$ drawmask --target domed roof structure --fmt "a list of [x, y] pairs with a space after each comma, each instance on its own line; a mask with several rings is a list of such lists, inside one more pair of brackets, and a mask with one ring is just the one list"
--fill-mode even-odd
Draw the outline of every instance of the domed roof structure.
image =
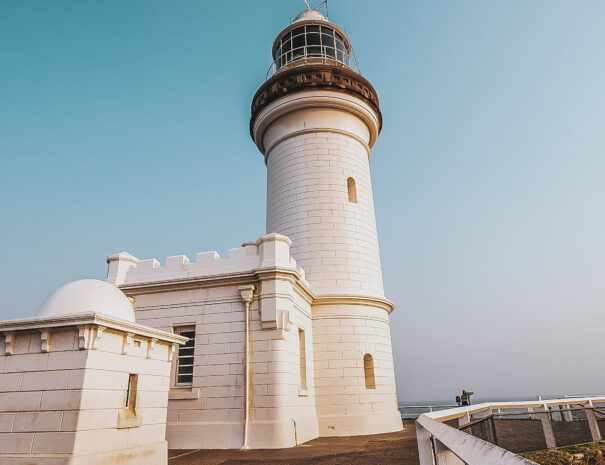
[[65, 316], [75, 314], [92, 312], [128, 321], [135, 322], [135, 317], [132, 305], [124, 293], [114, 286], [103, 281], [92, 279], [86, 279], [70, 282], [60, 287], [49, 296], [40, 306], [37, 313], [38, 317], [46, 317]]
[[313, 20], [316, 21], [329, 21], [322, 13], [316, 10], [311, 9], [305, 10], [299, 13], [295, 18], [293, 22]]

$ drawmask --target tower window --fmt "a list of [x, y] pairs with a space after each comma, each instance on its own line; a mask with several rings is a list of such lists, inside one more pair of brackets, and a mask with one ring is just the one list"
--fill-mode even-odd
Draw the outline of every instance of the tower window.
[[348, 198], [349, 202], [353, 203], [357, 203], [356, 183], [355, 182], [354, 178], [350, 177], [347, 180]]
[[124, 408], [131, 414], [135, 414], [136, 402], [137, 394], [138, 374], [130, 374], [129, 377], [127, 390]]
[[305, 330], [298, 328], [299, 342], [299, 356], [300, 378], [300, 388], [306, 391], [307, 387], [306, 359], [306, 353]]
[[193, 379], [194, 356], [195, 340], [195, 326], [184, 326], [182, 327], [175, 327], [174, 332], [182, 336], [189, 338], [185, 345], [179, 346], [176, 361], [174, 381], [176, 386], [191, 386]]
[[364, 369], [366, 389], [376, 389], [374, 369], [373, 357], [369, 354], [364, 354]]

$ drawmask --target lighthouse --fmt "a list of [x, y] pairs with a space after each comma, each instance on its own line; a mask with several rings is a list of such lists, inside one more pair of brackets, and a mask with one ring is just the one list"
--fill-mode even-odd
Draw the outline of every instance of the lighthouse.
[[377, 93], [369, 81], [362, 76], [351, 58], [351, 44], [345, 32], [318, 11], [307, 9], [296, 16], [293, 22], [277, 35], [272, 48], [273, 62], [263, 83], [252, 99], [250, 131], [255, 144], [263, 155], [267, 170], [267, 203], [266, 222], [267, 234], [276, 233], [290, 237], [292, 256], [304, 270], [314, 297], [311, 306], [316, 414], [320, 436], [372, 434], [401, 430], [402, 424], [397, 405], [389, 317], [395, 306], [384, 294], [370, 171], [371, 150], [381, 130], [382, 118]]

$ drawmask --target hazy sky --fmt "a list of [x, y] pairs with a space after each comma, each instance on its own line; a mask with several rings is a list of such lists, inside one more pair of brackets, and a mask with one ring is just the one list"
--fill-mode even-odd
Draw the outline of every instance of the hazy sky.
[[[378, 89], [385, 123], [371, 162], [386, 295], [398, 304], [391, 320], [399, 399], [404, 400], [450, 399], [464, 387], [486, 397], [605, 393], [605, 2], [601, 0], [458, 0], [374, 1], [330, 0], [329, 17], [349, 33], [361, 71]], [[248, 133], [249, 105], [268, 68], [273, 37], [305, 6], [303, 0], [243, 1], [42, 1], [0, 0], [0, 319], [32, 316], [44, 297], [66, 281], [88, 277], [105, 278], [105, 256], [124, 249], [143, 259], [216, 250], [221, 254], [265, 233], [265, 166]]]

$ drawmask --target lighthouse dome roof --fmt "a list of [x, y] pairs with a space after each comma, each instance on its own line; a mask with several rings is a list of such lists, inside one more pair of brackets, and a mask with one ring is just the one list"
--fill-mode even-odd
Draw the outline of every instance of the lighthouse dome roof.
[[323, 21], [330, 22], [320, 11], [309, 9], [311, 10], [305, 10], [299, 13], [295, 18], [293, 22], [306, 21], [314, 20], [315, 21]]
[[135, 322], [134, 310], [131, 303], [124, 293], [113, 285], [103, 281], [92, 279], [83, 279], [64, 284], [47, 297], [38, 309], [37, 316], [44, 317], [64, 316], [81, 313], [97, 313], [127, 321]]

